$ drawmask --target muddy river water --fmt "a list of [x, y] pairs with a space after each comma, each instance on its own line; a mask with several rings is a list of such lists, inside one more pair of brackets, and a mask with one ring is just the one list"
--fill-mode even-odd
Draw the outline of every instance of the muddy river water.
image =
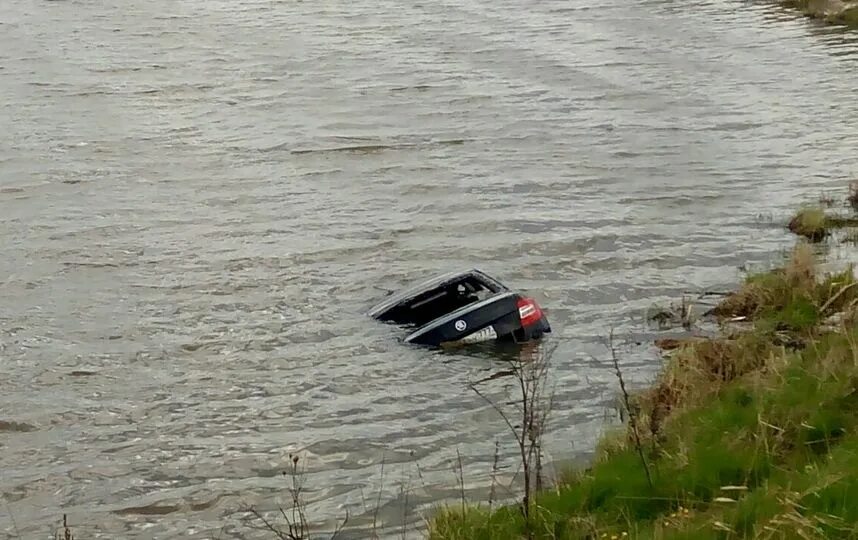
[[274, 1], [268, 0], [3, 0], [0, 17], [0, 538], [45, 538], [67, 512], [79, 538], [264, 538], [235, 513], [245, 503], [269, 510], [288, 499], [282, 474], [293, 452], [303, 457], [310, 517], [325, 528], [348, 510], [355, 528], [366, 526], [376, 512], [379, 524], [414, 526], [425, 507], [458, 494], [456, 466], [460, 458], [467, 491], [477, 497], [488, 484], [495, 446], [500, 441], [499, 468], [511, 474], [514, 448], [498, 415], [466, 386], [504, 366], [492, 353], [437, 352], [400, 344], [402, 333], [369, 320], [363, 313], [390, 290], [437, 271], [476, 266], [535, 296], [550, 315], [555, 408], [545, 448], [551, 460], [586, 459], [611, 412], [616, 383], [603, 342], [612, 327], [626, 343], [620, 359], [632, 384], [645, 384], [659, 367], [646, 310], [692, 291], [730, 288], [740, 277], [740, 266], [770, 262], [794, 241], [781, 225], [799, 201], [842, 186], [858, 172], [858, 37], [761, 4], [659, 0]]

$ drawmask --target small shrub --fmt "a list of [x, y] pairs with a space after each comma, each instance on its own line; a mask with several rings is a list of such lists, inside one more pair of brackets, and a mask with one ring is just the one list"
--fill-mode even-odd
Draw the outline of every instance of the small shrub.
[[819, 241], [828, 235], [826, 215], [821, 208], [807, 207], [800, 210], [790, 221], [788, 225], [789, 230], [796, 234], [803, 236], [813, 241]]

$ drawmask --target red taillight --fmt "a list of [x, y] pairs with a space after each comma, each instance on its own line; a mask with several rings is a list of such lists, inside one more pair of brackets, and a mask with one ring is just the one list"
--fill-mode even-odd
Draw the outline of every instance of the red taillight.
[[520, 298], [517, 303], [519, 311], [519, 314], [522, 326], [529, 326], [539, 321], [542, 317], [542, 312], [536, 301], [530, 298]]

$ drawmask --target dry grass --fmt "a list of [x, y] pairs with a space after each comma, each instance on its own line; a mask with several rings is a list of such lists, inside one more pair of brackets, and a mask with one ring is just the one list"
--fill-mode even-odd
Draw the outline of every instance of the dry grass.
[[806, 244], [798, 244], [786, 266], [769, 272], [749, 277], [739, 290], [729, 295], [709, 313], [721, 318], [744, 317], [757, 320], [757, 326], [794, 333], [812, 329], [826, 317], [845, 310], [858, 300], [858, 286], [851, 266], [841, 272], [825, 276], [819, 275], [812, 248]]
[[749, 277], [739, 290], [729, 295], [710, 312], [719, 317], [745, 317], [752, 318], [761, 314], [764, 310], [781, 309], [796, 297], [811, 296], [816, 285], [816, 276], [817, 272], [815, 256], [811, 247], [805, 244], [798, 244], [793, 251], [787, 264], [782, 268]]
[[691, 329], [697, 321], [697, 315], [694, 311], [693, 303], [689, 297], [684, 296], [677, 302], [673, 302], [669, 305], [665, 307], [654, 306], [650, 312], [646, 314], [646, 319], [657, 324], [660, 329], [666, 329], [680, 326], [687, 330]]
[[636, 397], [635, 401], [643, 424], [648, 427], [647, 436], [654, 440], [659, 439], [664, 423], [669, 416], [681, 408], [699, 405], [720, 392], [725, 385], [746, 374], [762, 368], [771, 362], [781, 350], [768, 336], [753, 333], [687, 342], [676, 350], [654, 386]]

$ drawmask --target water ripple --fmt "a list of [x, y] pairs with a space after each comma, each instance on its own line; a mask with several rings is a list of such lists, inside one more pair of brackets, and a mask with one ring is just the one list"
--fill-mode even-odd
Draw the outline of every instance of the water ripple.
[[[411, 521], [434, 502], [458, 496], [454, 468], [462, 455], [469, 493], [487, 486], [496, 438], [504, 439], [504, 422], [466, 386], [503, 366], [496, 353], [435, 352], [402, 346], [400, 330], [368, 321], [365, 309], [389, 292], [429, 273], [477, 265], [539, 298], [555, 326], [557, 403], [547, 450], [557, 461], [586, 457], [611, 410], [615, 381], [605, 362], [604, 338], [612, 325], [636, 344], [622, 355], [630, 384], [645, 384], [659, 366], [645, 318], [653, 304], [673, 301], [685, 291], [731, 287], [743, 265], [767, 263], [792, 241], [779, 224], [797, 201], [844, 183], [858, 166], [854, 75], [858, 44], [854, 32], [819, 25], [776, 6], [738, 2], [541, 2], [514, 0], [408, 4], [393, 0], [332, 5], [313, 2], [275, 3], [259, 0], [148, 3], [8, 0], [1, 25], [0, 146], [0, 366], [0, 462], [4, 495], [23, 536], [45, 536], [56, 517], [68, 512], [81, 538], [132, 538], [253, 536], [233, 513], [244, 502], [269, 507], [282, 496], [290, 452], [305, 455], [313, 517], [326, 528], [348, 507], [357, 526], [372, 521], [363, 498], [381, 490], [380, 517], [395, 529], [403, 517], [402, 478], [419, 488], [409, 499]], [[14, 526], [0, 514], [0, 537], [12, 538]], [[502, 464], [515, 462], [508, 439], [501, 447]]]

